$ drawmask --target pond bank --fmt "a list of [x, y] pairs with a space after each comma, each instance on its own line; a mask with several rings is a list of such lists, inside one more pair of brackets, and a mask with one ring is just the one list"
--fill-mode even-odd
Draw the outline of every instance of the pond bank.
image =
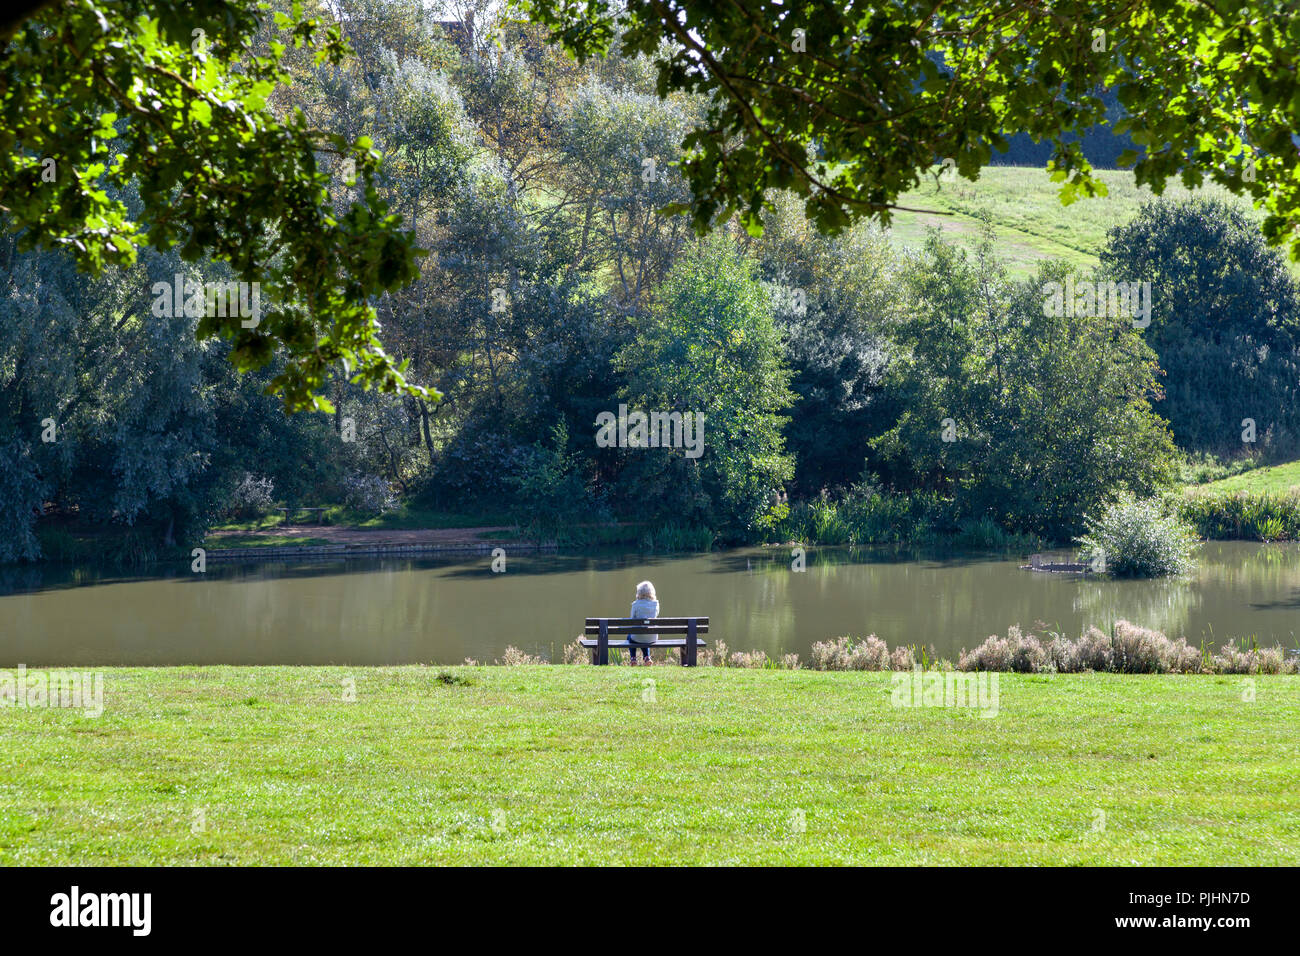
[[511, 526], [490, 526], [459, 528], [371, 529], [332, 525], [303, 524], [237, 532], [217, 532], [207, 535], [205, 549], [208, 560], [260, 560], [293, 557], [347, 557], [434, 554], [471, 554], [490, 553], [494, 548], [503, 547], [515, 552], [535, 552], [555, 549], [554, 543], [523, 540]]
[[[473, 544], [383, 545], [331, 545], [250, 547], [206, 550], [206, 558], [210, 561], [240, 561], [281, 560], [287, 558], [349, 558], [409, 555], [451, 555], [488, 554], [503, 544], [477, 543]], [[522, 553], [540, 553], [558, 550], [556, 545], [513, 541], [508, 543], [511, 550]]]

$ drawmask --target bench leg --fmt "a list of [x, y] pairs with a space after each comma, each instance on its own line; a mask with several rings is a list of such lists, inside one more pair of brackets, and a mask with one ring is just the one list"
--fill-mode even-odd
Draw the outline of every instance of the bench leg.
[[683, 650], [683, 666], [697, 666], [697, 625], [694, 619], [688, 621], [688, 631], [686, 641], [686, 646]]
[[609, 661], [609, 649], [608, 644], [609, 638], [607, 621], [601, 619], [599, 627], [599, 632], [597, 652], [595, 663], [598, 665], [608, 665]]

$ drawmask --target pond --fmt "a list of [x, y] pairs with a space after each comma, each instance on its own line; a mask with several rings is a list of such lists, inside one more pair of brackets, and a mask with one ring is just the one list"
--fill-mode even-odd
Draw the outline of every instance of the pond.
[[806, 572], [792, 571], [789, 550], [750, 549], [684, 556], [534, 554], [508, 557], [505, 573], [492, 573], [489, 557], [209, 566], [207, 573], [127, 577], [92, 568], [0, 567], [0, 666], [238, 664], [381, 664], [491, 662], [510, 645], [556, 659], [581, 629], [585, 615], [625, 616], [638, 580], [654, 580], [666, 615], [708, 614], [712, 620], [711, 642], [721, 638], [731, 649], [807, 655], [813, 642], [845, 634], [876, 634], [891, 644], [927, 644], [948, 658], [1013, 624], [1048, 627], [1074, 637], [1089, 623], [1106, 628], [1118, 617], [1185, 637], [1194, 645], [1254, 636], [1262, 645], [1300, 646], [1300, 545], [1213, 541], [1202, 548], [1198, 570], [1186, 579], [1136, 582], [1023, 571], [1023, 557], [809, 548]]

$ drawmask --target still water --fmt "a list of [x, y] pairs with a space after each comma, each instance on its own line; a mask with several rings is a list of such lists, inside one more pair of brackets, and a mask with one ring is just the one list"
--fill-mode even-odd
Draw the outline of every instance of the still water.
[[132, 578], [92, 569], [0, 567], [0, 667], [82, 665], [459, 663], [469, 656], [485, 663], [499, 657], [509, 644], [559, 660], [562, 647], [580, 633], [584, 616], [625, 616], [638, 580], [655, 582], [665, 616], [706, 615], [712, 618], [710, 642], [722, 639], [731, 649], [807, 655], [813, 642], [844, 634], [876, 634], [890, 643], [931, 645], [947, 658], [1014, 623], [1031, 629], [1038, 622], [1074, 637], [1089, 624], [1105, 627], [1119, 617], [1186, 637], [1194, 645], [1253, 635], [1264, 645], [1300, 646], [1300, 545], [1211, 542], [1202, 548], [1198, 570], [1184, 580], [1132, 582], [1021, 571], [1022, 558], [808, 549], [806, 572], [793, 572], [787, 551], [751, 549], [687, 556], [595, 555], [522, 555], [509, 558], [505, 573], [492, 573], [488, 556], [450, 560], [396, 559], [209, 567], [207, 573]]

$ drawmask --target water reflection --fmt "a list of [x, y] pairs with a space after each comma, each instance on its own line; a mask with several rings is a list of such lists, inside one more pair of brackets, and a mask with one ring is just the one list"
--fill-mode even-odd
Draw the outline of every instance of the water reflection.
[[708, 614], [713, 637], [736, 649], [807, 655], [812, 642], [844, 634], [876, 634], [892, 643], [930, 645], [949, 658], [1012, 624], [1077, 634], [1087, 625], [1106, 627], [1121, 617], [1201, 643], [1252, 635], [1262, 643], [1300, 647], [1300, 546], [1229, 542], [1204, 545], [1198, 570], [1186, 579], [1138, 582], [1022, 571], [1023, 556], [884, 549], [807, 549], [805, 572], [794, 572], [790, 549], [748, 549], [707, 555], [649, 556], [612, 553], [510, 556], [504, 575], [490, 572], [490, 557], [210, 565], [206, 575], [192, 575], [185, 566], [162, 575], [126, 576], [95, 568], [15, 567], [0, 569], [0, 665], [233, 663], [375, 664], [496, 659], [508, 644], [553, 657], [580, 632], [584, 616], [627, 614], [635, 583], [648, 577], [656, 583], [665, 615]]

